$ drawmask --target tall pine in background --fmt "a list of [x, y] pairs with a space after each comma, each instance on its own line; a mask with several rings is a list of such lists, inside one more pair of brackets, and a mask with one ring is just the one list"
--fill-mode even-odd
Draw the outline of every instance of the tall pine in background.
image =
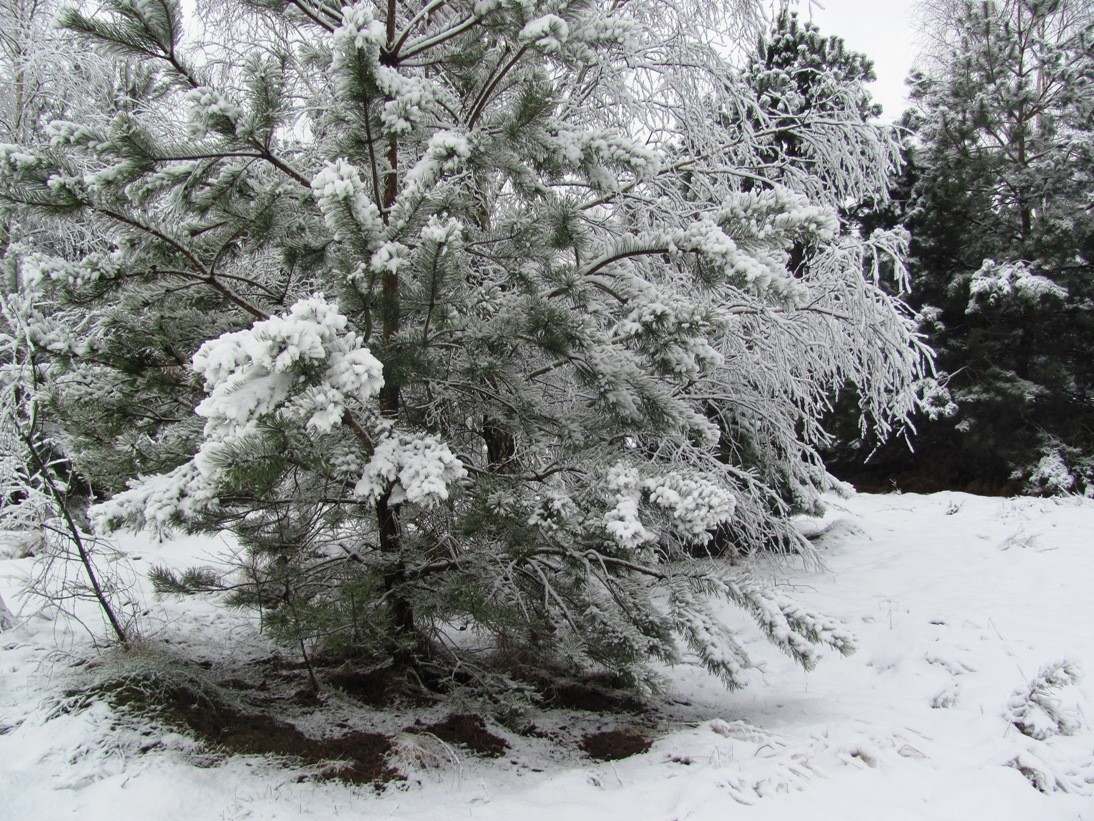
[[[907, 286], [905, 265], [907, 236], [898, 219], [877, 219], [878, 215], [900, 210], [899, 204], [890, 204], [890, 189], [901, 170], [900, 131], [895, 127], [880, 121], [881, 107], [873, 101], [868, 86], [875, 78], [872, 62], [864, 54], [848, 49], [841, 37], [823, 34], [814, 22], [804, 21], [784, 3], [749, 55], [740, 79], [753, 96], [760, 123], [757, 154], [763, 160], [742, 183], [745, 187], [758, 188], [784, 185], [806, 193], [812, 200], [826, 203], [838, 216], [842, 244], [863, 249], [863, 275], [890, 293], [903, 294]], [[887, 426], [872, 424], [878, 415], [863, 411], [874, 396], [854, 381], [818, 380], [823, 398], [814, 413], [824, 415], [825, 425], [815, 427], [817, 448], [837, 473], [853, 467], [890, 435]], [[791, 247], [788, 267], [798, 275], [807, 278], [811, 267], [825, 262], [817, 247], [799, 243]], [[784, 488], [784, 497], [798, 509], [810, 510], [810, 495], [795, 492], [795, 483], [772, 476], [771, 482]], [[781, 461], [757, 447], [755, 469], [768, 473], [781, 469]], [[871, 170], [869, 174], [848, 174], [848, 158], [857, 158], [853, 164]], [[722, 113], [728, 125], [735, 115]]]
[[[109, 499], [91, 511], [99, 525], [235, 532], [245, 557], [229, 579], [159, 573], [164, 590], [230, 587], [233, 602], [258, 606], [281, 637], [441, 676], [457, 669], [488, 679], [490, 657], [608, 669], [648, 683], [649, 663], [693, 656], [732, 687], [742, 683], [751, 661], [718, 610], [726, 602], [745, 608], [770, 640], [808, 667], [823, 646], [849, 651], [846, 631], [754, 577], [752, 567], [705, 554], [716, 530], [742, 556], [759, 550], [810, 551], [791, 523], [787, 491], [813, 499], [829, 485], [816, 451], [830, 389], [856, 385], [868, 423], [886, 429], [909, 413], [924, 354], [902, 305], [862, 272], [897, 247], [841, 234], [832, 201], [848, 191], [875, 189], [896, 158], [892, 143], [854, 121], [833, 131], [792, 175], [770, 161], [771, 137], [787, 129], [723, 55], [757, 30], [752, 4], [482, 0], [353, 3], [267, 0], [230, 6], [198, 48], [188, 44], [178, 3], [110, 0], [93, 16], [70, 12], [65, 24], [103, 52], [137, 63], [151, 77], [138, 101], [92, 120], [52, 123], [48, 143], [0, 149], [5, 198], [52, 216], [80, 234], [80, 253], [41, 253], [24, 264], [44, 307], [33, 341], [57, 371], [44, 395], [84, 476]], [[810, 266], [794, 267], [792, 252], [809, 253]]]
[[853, 180], [830, 162], [822, 163], [826, 153], [838, 158], [846, 153], [850, 144], [867, 151], [892, 150], [892, 130], [870, 121], [880, 116], [881, 108], [872, 99], [866, 84], [876, 79], [871, 61], [863, 54], [849, 50], [840, 36], [824, 36], [814, 22], [800, 20], [797, 13], [784, 4], [750, 56], [743, 77], [756, 94], [758, 104], [768, 113], [773, 130], [763, 138], [771, 143], [764, 155], [771, 169], [765, 177], [791, 183], [812, 180], [817, 195], [833, 200], [882, 194], [888, 181], [882, 176], [893, 169], [892, 157], [876, 157], [872, 165], [877, 176], [848, 190], [845, 181]]

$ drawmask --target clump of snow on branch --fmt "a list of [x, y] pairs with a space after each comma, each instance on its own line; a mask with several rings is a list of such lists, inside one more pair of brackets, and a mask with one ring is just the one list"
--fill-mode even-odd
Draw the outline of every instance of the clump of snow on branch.
[[608, 129], [591, 129], [583, 132], [559, 127], [546, 141], [546, 145], [565, 166], [581, 174], [593, 190], [610, 192], [623, 190], [628, 181], [623, 173], [637, 180], [651, 179], [662, 169], [662, 162], [658, 152], [633, 139]]
[[165, 474], [135, 478], [129, 482], [129, 489], [116, 494], [109, 499], [93, 506], [89, 511], [91, 520], [98, 531], [108, 533], [124, 528], [136, 530], [147, 528], [155, 532], [163, 532], [197, 517], [216, 505], [215, 485], [205, 480], [195, 462], [189, 462]]
[[384, 104], [381, 114], [381, 119], [387, 131], [395, 135], [405, 135], [411, 133], [426, 117], [429, 109], [434, 103], [432, 85], [422, 78], [404, 74], [384, 66], [379, 66], [375, 74], [378, 86], [389, 99]]
[[331, 232], [340, 239], [349, 239], [357, 231], [367, 236], [378, 234], [383, 226], [379, 212], [356, 168], [344, 160], [340, 159], [329, 164], [316, 175], [312, 182], [312, 189], [318, 206]]
[[1010, 301], [1034, 303], [1046, 298], [1065, 299], [1068, 294], [1066, 289], [1047, 277], [1032, 272], [1025, 262], [1010, 262], [998, 263], [987, 258], [969, 282], [969, 301], [966, 312], [970, 314], [980, 312], [986, 307], [995, 307]]
[[138, 478], [130, 483], [130, 489], [95, 507], [93, 514], [98, 525], [107, 531], [125, 525], [161, 528], [193, 518], [216, 503], [218, 485], [233, 465], [233, 451], [257, 434], [259, 421], [268, 420], [295, 423], [322, 435], [341, 425], [348, 409], [364, 409], [384, 385], [382, 367], [335, 306], [319, 296], [297, 302], [287, 314], [256, 322], [250, 329], [226, 334], [203, 345], [193, 357], [193, 369], [203, 376], [208, 395], [195, 411], [206, 419], [204, 439], [193, 460], [164, 475]]
[[91, 284], [104, 278], [117, 275], [123, 262], [123, 254], [118, 251], [104, 253], [96, 252], [77, 260], [68, 260], [41, 254], [33, 254], [25, 258], [22, 269], [24, 280], [28, 285], [34, 287], [45, 281], [58, 282], [77, 287]]
[[33, 153], [18, 145], [12, 144], [0, 144], [0, 169], [12, 174], [37, 168], [40, 164], [39, 158]]
[[410, 249], [401, 243], [391, 242], [382, 245], [373, 255], [370, 261], [370, 268], [377, 273], [385, 273], [397, 274], [399, 270], [410, 263], [409, 255]]
[[466, 136], [454, 131], [442, 131], [433, 135], [430, 139], [424, 155], [418, 163], [406, 172], [404, 193], [409, 196], [416, 196], [426, 192], [438, 179], [443, 173], [454, 173], [462, 169], [465, 162], [471, 155], [471, 146]]
[[565, 20], [553, 14], [548, 14], [530, 21], [519, 33], [519, 40], [531, 44], [545, 52], [553, 52], [559, 50], [569, 37], [569, 27]]
[[242, 113], [241, 109], [216, 89], [207, 87], [200, 87], [188, 92], [186, 99], [190, 106], [189, 111], [192, 136], [199, 139], [207, 136], [211, 133], [226, 130], [234, 134], [235, 125]]
[[644, 480], [641, 487], [649, 494], [649, 503], [669, 513], [668, 530], [688, 543], [705, 543], [709, 536], [709, 532], [721, 524], [728, 523], [732, 518], [737, 499], [723, 484], [700, 477], [688, 476], [678, 472], [672, 472], [662, 476]]
[[354, 489], [354, 494], [372, 502], [389, 493], [392, 505], [407, 502], [426, 507], [431, 507], [448, 499], [450, 485], [464, 478], [468, 474], [459, 460], [444, 443], [432, 436], [417, 436], [405, 434], [386, 438], [379, 442]]
[[219, 440], [234, 435], [259, 418], [277, 413], [284, 418], [299, 418], [318, 432], [328, 432], [340, 419], [350, 401], [360, 406], [372, 399], [383, 386], [382, 367], [355, 332], [348, 329], [348, 319], [321, 296], [296, 302], [287, 315], [257, 322], [249, 329], [225, 335], [202, 346], [194, 357], [193, 368], [204, 377], [209, 396], [195, 410], [207, 420], [205, 435]]
[[[673, 536], [686, 544], [705, 544], [711, 530], [732, 520], [737, 498], [722, 483], [711, 479], [675, 471], [659, 476], [641, 478], [637, 469], [616, 465], [607, 473], [605, 487], [611, 504], [603, 519], [606, 532], [623, 547], [633, 548], [657, 540], [661, 536]], [[648, 523], [641, 521], [645, 511]]]
[[656, 535], [644, 526], [639, 517], [639, 509], [641, 500], [639, 475], [637, 470], [632, 468], [614, 467], [607, 477], [607, 486], [613, 497], [614, 505], [605, 513], [604, 526], [609, 535], [624, 547], [633, 548], [655, 539]]
[[362, 58], [374, 65], [378, 63], [380, 49], [386, 39], [383, 22], [375, 19], [372, 3], [363, 1], [341, 7], [341, 25], [334, 29], [331, 37], [335, 58], [335, 68], [344, 68], [351, 64], [354, 59]]

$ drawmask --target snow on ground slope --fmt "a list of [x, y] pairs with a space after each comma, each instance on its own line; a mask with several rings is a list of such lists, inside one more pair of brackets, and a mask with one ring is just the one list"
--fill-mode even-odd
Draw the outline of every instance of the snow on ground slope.
[[[203, 759], [191, 741], [176, 733], [141, 734], [100, 703], [81, 710], [59, 710], [60, 693], [81, 675], [73, 660], [89, 654], [87, 639], [54, 621], [32, 616], [0, 640], [0, 819], [154, 819], [439, 818], [524, 819], [681, 818], [1004, 819], [1094, 818], [1094, 677], [1042, 697], [1049, 710], [1057, 708], [1074, 733], [1035, 739], [1017, 730], [1015, 720], [1049, 731], [1052, 723], [1027, 696], [1042, 667], [1064, 659], [1094, 674], [1094, 502], [1088, 500], [994, 499], [949, 493], [926, 496], [890, 495], [834, 500], [826, 519], [801, 522], [813, 535], [828, 567], [823, 572], [772, 566], [771, 574], [807, 603], [844, 619], [859, 637], [859, 652], [848, 658], [829, 657], [812, 673], [801, 672], [753, 633], [739, 613], [726, 612], [750, 636], [745, 645], [766, 667], [746, 690], [729, 693], [698, 669], [672, 669], [674, 693], [656, 715], [617, 718], [640, 725], [657, 739], [647, 754], [603, 764], [537, 739], [508, 734], [510, 754], [490, 762], [446, 749], [410, 771], [408, 781], [383, 790], [299, 779], [300, 771], [257, 758]], [[270, 654], [249, 617], [192, 601], [158, 603], [146, 617], [155, 651], [246, 659]], [[161, 545], [135, 539], [122, 545], [140, 569], [163, 561], [182, 566], [216, 545], [189, 538]], [[28, 560], [0, 561], [0, 593], [11, 605]], [[413, 721], [410, 713], [373, 716], [386, 733]], [[574, 713], [571, 730], [593, 720]]]

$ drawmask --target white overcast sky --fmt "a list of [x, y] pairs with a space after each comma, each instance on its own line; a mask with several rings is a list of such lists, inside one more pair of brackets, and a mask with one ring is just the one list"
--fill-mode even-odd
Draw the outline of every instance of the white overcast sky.
[[871, 87], [874, 98], [883, 105], [883, 119], [887, 121], [898, 119], [907, 105], [904, 81], [919, 51], [919, 37], [913, 14], [914, 0], [809, 0], [801, 0], [798, 7], [801, 17], [807, 19], [811, 16], [823, 35], [836, 35], [842, 37], [851, 49], [864, 53], [873, 60], [878, 79]]

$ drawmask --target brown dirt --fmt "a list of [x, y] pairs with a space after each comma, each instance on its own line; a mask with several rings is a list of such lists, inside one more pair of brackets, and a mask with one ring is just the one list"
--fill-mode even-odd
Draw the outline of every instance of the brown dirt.
[[412, 728], [411, 732], [431, 733], [446, 743], [458, 744], [475, 753], [487, 758], [496, 758], [502, 756], [509, 748], [508, 742], [488, 731], [481, 717], [468, 714], [453, 714], [441, 721], [421, 728]]
[[591, 758], [602, 761], [612, 761], [622, 759], [648, 751], [652, 743], [651, 739], [640, 731], [635, 729], [616, 729], [586, 735], [583, 739], [580, 746]]
[[514, 677], [531, 685], [543, 698], [543, 706], [552, 709], [577, 710], [598, 713], [641, 713], [648, 709], [647, 705], [626, 690], [626, 684], [619, 676], [608, 674], [593, 674], [578, 678], [566, 678], [561, 671], [523, 665], [513, 670]]
[[[199, 674], [194, 676], [172, 677], [140, 674], [78, 694], [81, 707], [102, 696], [125, 710], [150, 714], [226, 754], [279, 756], [315, 769], [320, 779], [335, 779], [362, 784], [378, 784], [402, 777], [387, 764], [392, 741], [387, 735], [354, 731], [337, 738], [313, 739], [269, 713], [291, 701], [313, 703], [317, 696], [306, 688], [294, 697], [273, 694], [264, 677], [259, 683], [229, 677], [216, 686]], [[520, 676], [541, 694], [544, 708], [602, 713], [646, 713], [650, 707], [622, 689], [619, 680], [607, 675], [559, 680], [546, 671], [525, 668]], [[363, 703], [382, 708], [397, 702], [437, 703], [420, 682], [414, 682], [388, 668], [361, 671], [345, 666], [322, 671], [324, 685], [334, 686]], [[509, 742], [490, 731], [482, 717], [470, 714], [452, 714], [430, 725], [417, 723], [407, 731], [429, 734], [484, 758], [498, 758], [508, 753]], [[593, 759], [611, 762], [649, 750], [651, 739], [638, 729], [617, 729], [585, 735], [579, 746]], [[558, 741], [553, 734], [530, 726], [524, 733]]]
[[345, 669], [328, 672], [326, 678], [330, 684], [361, 702], [374, 707], [388, 707], [397, 700], [403, 687], [389, 667], [374, 670], [362, 671]]
[[436, 696], [425, 688], [418, 677], [388, 667], [366, 670], [359, 670], [344, 666], [328, 672], [324, 675], [326, 682], [362, 703], [372, 707], [383, 708], [399, 703], [405, 703], [420, 706], [435, 704]]
[[278, 756], [296, 759], [304, 764], [324, 767], [319, 777], [364, 784], [387, 782], [400, 776], [387, 765], [386, 755], [390, 749], [390, 738], [380, 734], [356, 732], [337, 738], [315, 739], [306, 736], [293, 726], [262, 713], [250, 713], [191, 687], [143, 681], [129, 680], [103, 690], [114, 704], [154, 714], [167, 723], [189, 732], [200, 741], [234, 754]]
[[599, 713], [612, 713], [625, 712], [636, 713], [643, 712], [646, 708], [643, 703], [630, 694], [605, 689], [594, 683], [570, 682], [550, 685], [542, 689], [546, 705], [558, 709], [580, 710]]

